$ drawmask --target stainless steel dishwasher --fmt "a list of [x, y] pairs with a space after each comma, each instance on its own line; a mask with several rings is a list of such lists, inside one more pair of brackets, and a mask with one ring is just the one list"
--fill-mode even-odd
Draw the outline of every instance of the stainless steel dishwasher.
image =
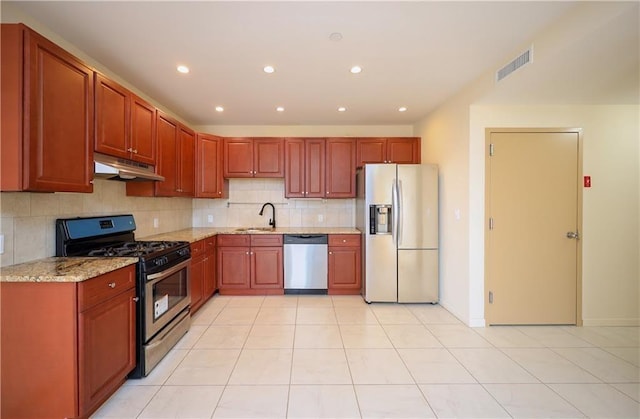
[[327, 235], [320, 234], [316, 235], [284, 235], [284, 288], [285, 294], [326, 294], [328, 286], [328, 242]]

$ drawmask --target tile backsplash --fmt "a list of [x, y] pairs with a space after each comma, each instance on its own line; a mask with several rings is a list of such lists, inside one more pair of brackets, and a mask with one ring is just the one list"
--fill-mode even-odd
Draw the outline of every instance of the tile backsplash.
[[[272, 214], [269, 206], [262, 217], [258, 214], [263, 204], [268, 201], [275, 205], [277, 227], [355, 227], [355, 199], [326, 200], [314, 199], [284, 199], [284, 179], [230, 179], [229, 199], [147, 198], [126, 196], [125, 183], [100, 179], [95, 179], [93, 194], [69, 193], [0, 192], [0, 234], [4, 234], [4, 253], [0, 255], [0, 266], [6, 266], [47, 257], [55, 255], [55, 219], [130, 213], [134, 215], [137, 227], [135, 234], [137, 238], [192, 227], [267, 226]], [[158, 219], [158, 227], [154, 229], [154, 219]]]
[[258, 214], [264, 203], [271, 202], [275, 207], [277, 227], [355, 227], [355, 199], [288, 199], [284, 197], [284, 179], [229, 179], [229, 199], [224, 200], [216, 199], [193, 199], [193, 227], [255, 226], [266, 227], [272, 215], [270, 206], [266, 208], [262, 217]]

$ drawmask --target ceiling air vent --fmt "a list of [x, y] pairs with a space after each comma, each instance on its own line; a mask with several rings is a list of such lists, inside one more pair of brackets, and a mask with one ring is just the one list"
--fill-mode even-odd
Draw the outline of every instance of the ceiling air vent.
[[500, 81], [526, 64], [532, 61], [532, 46], [512, 61], [500, 69], [496, 73], [496, 82]]

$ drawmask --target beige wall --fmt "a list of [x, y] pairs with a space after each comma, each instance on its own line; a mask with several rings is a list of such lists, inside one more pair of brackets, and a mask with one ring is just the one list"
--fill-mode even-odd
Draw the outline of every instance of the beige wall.
[[[192, 221], [192, 199], [182, 198], [153, 198], [127, 197], [124, 182], [95, 179], [94, 184], [94, 192], [90, 194], [72, 193], [46, 193], [6, 192], [0, 193], [0, 206], [1, 212], [0, 231], [4, 236], [5, 253], [0, 256], [0, 267], [55, 255], [55, 218], [68, 218], [82, 216], [98, 216], [114, 214], [133, 214], [137, 225], [136, 237], [141, 238], [145, 236], [191, 227]], [[158, 219], [158, 228], [154, 228], [153, 219]]]
[[[585, 325], [610, 324], [621, 325], [640, 324], [638, 301], [640, 297], [639, 284], [640, 274], [638, 168], [640, 162], [639, 139], [638, 77], [612, 81], [611, 92], [626, 91], [621, 102], [612, 94], [608, 96], [604, 105], [522, 106], [530, 98], [530, 86], [537, 73], [548, 76], [548, 69], [571, 48], [624, 20], [629, 13], [637, 10], [632, 3], [620, 4], [585, 3], [521, 49], [534, 45], [534, 61], [497, 85], [492, 70], [486, 73], [415, 125], [415, 134], [423, 138], [423, 160], [439, 164], [441, 169], [441, 304], [471, 326], [484, 326], [484, 130], [488, 127], [559, 127], [582, 128], [584, 135], [584, 173], [593, 176], [594, 187], [584, 192], [583, 213], [583, 317]], [[562, 82], [558, 79], [536, 87], [536, 100], [544, 100], [546, 93], [556, 104], [559, 99], [553, 95]], [[608, 105], [612, 103], [629, 103], [629, 98], [634, 98], [633, 105], [622, 106]], [[629, 83], [625, 88], [619, 85], [625, 80]], [[507, 104], [498, 107], [491, 102]]]

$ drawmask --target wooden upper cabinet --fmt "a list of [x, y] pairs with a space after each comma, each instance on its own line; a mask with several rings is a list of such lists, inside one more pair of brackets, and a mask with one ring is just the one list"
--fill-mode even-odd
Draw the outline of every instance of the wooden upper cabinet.
[[353, 198], [356, 194], [355, 176], [356, 166], [356, 141], [351, 138], [327, 138], [326, 143], [326, 198]]
[[1, 191], [78, 192], [92, 192], [94, 128], [94, 71], [72, 55], [22, 24], [2, 24], [2, 77], [1, 81], [2, 99], [1, 114], [2, 124]]
[[223, 175], [227, 178], [234, 178], [253, 177], [253, 142], [251, 138], [225, 138], [223, 141], [223, 146], [224, 158], [223, 156], [224, 166]]
[[387, 158], [389, 163], [408, 164], [417, 164], [421, 162], [421, 151], [420, 147], [421, 143], [421, 138], [408, 137], [410, 138], [387, 138]]
[[[178, 188], [177, 179], [177, 141], [178, 127], [177, 122], [173, 120], [161, 112], [157, 112], [157, 139], [158, 152], [157, 173], [165, 177], [165, 181], [161, 182], [154, 182], [156, 196], [174, 196]], [[127, 183], [127, 188], [137, 186], [131, 183]]]
[[133, 150], [133, 160], [150, 165], [156, 165], [156, 108], [152, 105], [132, 93], [131, 98], [131, 146]]
[[255, 177], [272, 177], [279, 178], [284, 177], [284, 141], [280, 138], [254, 138], [254, 153], [253, 157], [254, 161], [253, 168]]
[[95, 74], [95, 79], [96, 128], [95, 143], [95, 151], [118, 157], [126, 158], [130, 158], [131, 151], [130, 142], [130, 116], [131, 102], [128, 90], [116, 83], [99, 74]]
[[284, 140], [280, 138], [227, 138], [223, 139], [224, 167], [223, 173], [225, 178], [275, 177], [284, 177]]
[[326, 158], [325, 145], [325, 139], [321, 138], [310, 138], [306, 139], [298, 138], [287, 138], [285, 141], [285, 197], [289, 198], [296, 197], [324, 197], [326, 192], [325, 187], [325, 178], [326, 174], [325, 165]]
[[151, 165], [156, 165], [155, 134], [155, 107], [138, 97], [122, 86], [100, 74], [96, 73], [95, 80], [96, 112], [96, 120], [95, 151], [113, 156], [127, 159]]
[[361, 167], [367, 163], [387, 163], [410, 164], [420, 163], [421, 159], [420, 152], [420, 138], [414, 137], [397, 137], [395, 138], [359, 138], [357, 141], [357, 167]]
[[223, 160], [222, 158], [223, 142], [222, 138], [213, 135], [198, 133], [196, 141], [196, 197], [201, 198], [228, 198], [228, 181], [223, 178]]
[[177, 183], [178, 186], [176, 190], [178, 196], [194, 197], [195, 193], [195, 142], [196, 136], [194, 131], [180, 124], [179, 127], [177, 148], [176, 152], [178, 156], [178, 161], [177, 172], [178, 170]]

